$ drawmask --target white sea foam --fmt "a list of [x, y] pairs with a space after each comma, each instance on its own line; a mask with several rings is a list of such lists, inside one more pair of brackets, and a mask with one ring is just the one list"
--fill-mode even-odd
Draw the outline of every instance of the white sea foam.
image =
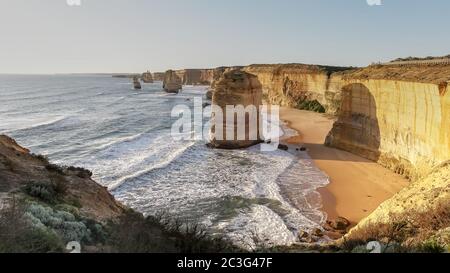
[[[0, 130], [16, 130], [11, 133], [23, 145], [33, 147], [33, 152], [50, 152], [51, 160], [64, 164], [81, 166], [93, 170], [95, 180], [111, 189], [113, 194], [121, 201], [148, 216], [164, 211], [187, 220], [202, 223], [213, 233], [220, 232], [251, 249], [257, 242], [250, 236], [255, 235], [268, 245], [289, 245], [296, 241], [298, 230], [310, 230], [321, 225], [325, 216], [320, 210], [321, 202], [316, 189], [328, 183], [328, 178], [314, 166], [313, 162], [305, 153], [291, 154], [283, 151], [261, 152], [259, 146], [235, 151], [208, 149], [203, 142], [175, 141], [170, 137], [170, 112], [174, 105], [204, 95], [208, 87], [198, 86], [186, 86], [179, 95], [163, 93], [160, 83], [146, 85], [141, 92], [130, 92], [131, 83], [127, 80], [115, 80], [108, 77], [79, 77], [61, 79], [52, 77], [28, 87], [16, 86], [17, 94], [8, 94], [10, 101], [8, 107], [11, 111], [1, 113]], [[30, 113], [29, 100], [22, 103], [21, 97], [32, 99], [26, 90], [48, 90], [44, 96], [35, 101]], [[283, 137], [297, 135], [295, 131], [281, 124]], [[19, 81], [13, 79], [0, 83], [0, 90], [4, 85], [13, 86]], [[69, 88], [65, 90], [60, 89], [62, 80]]]
[[10, 117], [2, 119], [0, 126], [0, 132], [2, 131], [5, 133], [21, 130], [31, 129], [39, 127], [52, 125], [62, 121], [68, 117], [65, 115], [55, 115], [53, 116], [34, 116], [23, 118], [25, 117]]

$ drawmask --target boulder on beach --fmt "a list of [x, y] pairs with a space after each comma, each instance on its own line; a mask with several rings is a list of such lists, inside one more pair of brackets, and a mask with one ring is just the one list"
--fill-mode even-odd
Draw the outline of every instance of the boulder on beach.
[[171, 93], [178, 93], [182, 88], [182, 79], [177, 75], [175, 71], [171, 70], [167, 70], [165, 74], [163, 84], [163, 88], [166, 92]]
[[339, 231], [346, 230], [351, 225], [350, 221], [342, 217], [339, 217], [333, 220], [329, 221], [328, 222], [329, 226], [330, 226], [335, 230], [341, 230]]
[[[220, 79], [216, 82], [212, 100], [213, 106], [218, 106], [222, 111], [222, 117], [213, 111], [212, 115], [210, 137], [211, 143], [208, 145], [215, 148], [230, 149], [235, 149], [246, 148], [262, 142], [259, 137], [259, 110], [262, 103], [262, 88], [261, 84], [256, 76], [246, 72], [236, 69], [224, 73]], [[233, 128], [227, 128], [227, 124], [226, 119], [227, 115], [234, 115], [235, 111], [227, 114], [227, 106], [242, 106], [246, 109], [254, 109], [246, 113], [247, 118], [242, 121], [234, 120]], [[239, 128], [245, 128], [245, 135], [239, 133]], [[219, 126], [222, 128], [217, 128]]]

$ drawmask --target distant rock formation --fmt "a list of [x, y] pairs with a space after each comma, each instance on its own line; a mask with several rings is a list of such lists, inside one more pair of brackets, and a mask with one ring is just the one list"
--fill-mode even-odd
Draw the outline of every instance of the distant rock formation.
[[138, 90], [142, 89], [142, 87], [140, 81], [138, 77], [134, 77], [133, 80], [134, 89]]
[[176, 72], [172, 70], [167, 70], [169, 71], [166, 71], [163, 83], [163, 88], [166, 92], [171, 93], [178, 93], [182, 88], [182, 81], [179, 77]]
[[[240, 66], [235, 66], [233, 67], [220, 67], [209, 69], [190, 69], [174, 70], [173, 72], [177, 75], [180, 80], [182, 85], [211, 85], [215, 81], [219, 80], [223, 73], [230, 70], [244, 68]], [[166, 72], [154, 72], [153, 75], [153, 81], [164, 81], [165, 76]]]
[[153, 80], [156, 81], [162, 81], [160, 82], [164, 81], [165, 73], [166, 72], [156, 72], [151, 76], [153, 76]]
[[[256, 117], [259, 118], [259, 109], [262, 104], [262, 93], [261, 84], [255, 75], [250, 74], [240, 70], [232, 70], [223, 74], [219, 81], [216, 82], [213, 94], [213, 105], [219, 106], [223, 112], [223, 120], [216, 120], [221, 118], [213, 112], [211, 125], [211, 141], [210, 146], [214, 148], [231, 149], [235, 149], [246, 148], [256, 144], [260, 143], [258, 131], [259, 127], [258, 121], [253, 125], [246, 119], [244, 124], [245, 132], [245, 138], [241, 141], [238, 136], [238, 128], [236, 120], [234, 121], [234, 139], [226, 139], [226, 118], [227, 114], [231, 115], [233, 113], [227, 113], [226, 108], [228, 104], [234, 106], [241, 105], [245, 107], [253, 105], [256, 107]], [[220, 123], [223, 127], [222, 136], [219, 135], [220, 131], [215, 129]], [[232, 130], [233, 128], [227, 128]], [[254, 139], [252, 136], [256, 136]]]
[[153, 79], [152, 73], [149, 71], [148, 71], [142, 74], [142, 81], [145, 83], [152, 83], [154, 82]]
[[131, 79], [135, 77], [139, 77], [142, 75], [136, 74], [113, 74], [112, 77], [115, 78], [127, 78]]

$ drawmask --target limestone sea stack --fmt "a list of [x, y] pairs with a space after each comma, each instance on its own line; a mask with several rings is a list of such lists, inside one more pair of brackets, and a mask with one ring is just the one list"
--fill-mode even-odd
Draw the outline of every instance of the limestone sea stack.
[[171, 93], [178, 93], [182, 88], [182, 81], [176, 73], [176, 72], [172, 70], [168, 70], [165, 74], [163, 84], [163, 88], [166, 92]]
[[[262, 102], [262, 88], [261, 84], [256, 76], [238, 69], [225, 72], [220, 79], [215, 84], [215, 88], [213, 93], [212, 102], [214, 106], [219, 106], [223, 112], [223, 117], [215, 113], [214, 108], [212, 115], [210, 137], [210, 146], [214, 148], [229, 149], [237, 149], [246, 148], [261, 142], [258, 134], [259, 126], [259, 113]], [[238, 123], [240, 122], [235, 119], [234, 124], [234, 128], [227, 128], [226, 119], [227, 115], [233, 115], [233, 113], [227, 113], [227, 106], [255, 106], [256, 124], [251, 121], [250, 114], [245, 114], [248, 118], [241, 122], [246, 123], [240, 125], [245, 127], [245, 138], [238, 137]], [[226, 137], [227, 130], [234, 130], [234, 138]], [[223, 125], [222, 132], [215, 127]]]
[[134, 89], [138, 90], [142, 89], [142, 87], [140, 81], [138, 77], [134, 77], [133, 80]]
[[142, 74], [142, 81], [145, 83], [152, 83], [154, 82], [153, 79], [152, 73], [149, 71], [148, 71]]

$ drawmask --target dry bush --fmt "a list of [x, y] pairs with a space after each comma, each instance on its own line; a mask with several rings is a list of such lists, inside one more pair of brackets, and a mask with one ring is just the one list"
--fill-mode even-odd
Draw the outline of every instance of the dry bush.
[[15, 198], [5, 207], [0, 210], [0, 253], [36, 253], [57, 252], [61, 252], [63, 248], [61, 241], [55, 234], [44, 229], [33, 228], [25, 216], [25, 208], [17, 202]]
[[130, 211], [114, 222], [110, 222], [107, 231], [110, 235], [108, 243], [114, 251], [125, 253], [211, 253], [237, 251], [233, 246], [221, 238], [211, 237], [204, 228], [197, 224], [191, 224], [178, 219], [170, 220], [162, 214], [156, 217], [145, 217], [138, 213]]
[[388, 245], [399, 245], [396, 251], [412, 251], [429, 252], [444, 251], [450, 245], [450, 241], [441, 240], [433, 237], [440, 231], [450, 227], [450, 200], [446, 200], [438, 204], [434, 209], [424, 212], [420, 212], [414, 211], [399, 215], [390, 215], [391, 222], [387, 223], [381, 223], [371, 224], [353, 231], [349, 236], [345, 237], [341, 246], [345, 251], [350, 251], [356, 247], [371, 241], [378, 241]]

